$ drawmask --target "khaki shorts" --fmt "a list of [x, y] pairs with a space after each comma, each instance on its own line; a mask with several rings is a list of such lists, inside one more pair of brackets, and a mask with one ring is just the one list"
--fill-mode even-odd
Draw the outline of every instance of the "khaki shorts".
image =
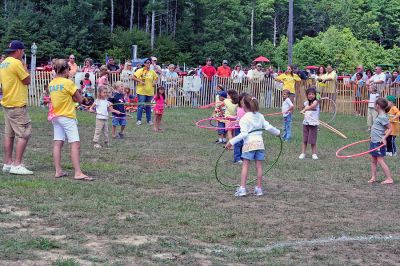
[[12, 138], [16, 137], [26, 139], [30, 138], [32, 132], [31, 121], [27, 112], [27, 107], [4, 108], [5, 132], [5, 136]]

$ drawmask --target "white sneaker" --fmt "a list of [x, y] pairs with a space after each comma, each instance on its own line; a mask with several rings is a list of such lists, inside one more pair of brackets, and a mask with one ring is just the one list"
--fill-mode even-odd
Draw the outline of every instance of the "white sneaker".
[[386, 155], [390, 157], [394, 156], [393, 155], [392, 152], [386, 152]]
[[11, 166], [10, 172], [11, 174], [22, 175], [32, 175], [33, 173], [33, 172], [29, 170], [22, 165], [18, 165], [20, 166]]
[[318, 160], [319, 159], [317, 155], [318, 154], [312, 154], [312, 159], [314, 160]]
[[3, 171], [5, 173], [9, 173], [12, 166], [12, 165], [3, 164], [2, 172]]
[[306, 154], [302, 153], [301, 155], [300, 153], [299, 159], [304, 159], [306, 156]]
[[247, 195], [246, 188], [244, 187], [239, 187], [235, 193], [235, 196], [238, 197], [242, 197]]
[[154, 122], [150, 121], [149, 120], [148, 125], [153, 125], [153, 123]]
[[234, 162], [234, 164], [242, 164], [244, 162], [241, 160], [237, 160], [239, 161]]
[[254, 189], [254, 194], [257, 196], [262, 196], [263, 194], [263, 192], [261, 188], [256, 186]]
[[94, 148], [98, 148], [96, 149], [101, 148], [102, 148], [102, 146], [96, 143], [95, 145], [94, 143]]
[[393, 156], [397, 156], [397, 153], [393, 153]]
[[140, 120], [136, 122], [136, 125], [141, 125], [142, 123]]

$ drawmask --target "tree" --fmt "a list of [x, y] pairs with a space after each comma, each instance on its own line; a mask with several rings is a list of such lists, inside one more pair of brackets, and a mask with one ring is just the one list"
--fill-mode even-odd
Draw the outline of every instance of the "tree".
[[291, 65], [292, 63], [293, 44], [294, 40], [293, 31], [293, 0], [289, 0], [289, 14], [288, 33], [288, 65]]

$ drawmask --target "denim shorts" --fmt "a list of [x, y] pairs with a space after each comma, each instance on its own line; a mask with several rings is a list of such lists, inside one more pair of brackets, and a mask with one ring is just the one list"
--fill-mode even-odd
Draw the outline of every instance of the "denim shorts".
[[252, 150], [254, 151], [242, 152], [241, 158], [242, 156], [242, 159], [252, 160], [256, 160], [261, 161], [265, 160], [265, 151], [263, 150]]
[[218, 129], [219, 127], [218, 132], [218, 134], [221, 135], [226, 134], [225, 125], [225, 123], [223, 122], [218, 122]]
[[[381, 147], [380, 149], [370, 152], [370, 155], [373, 157], [385, 157], [386, 155], [386, 146]], [[378, 147], [383, 144], [379, 142], [376, 143], [370, 142], [370, 150]]]
[[126, 117], [113, 117], [112, 120], [112, 126], [126, 126], [127, 124]]

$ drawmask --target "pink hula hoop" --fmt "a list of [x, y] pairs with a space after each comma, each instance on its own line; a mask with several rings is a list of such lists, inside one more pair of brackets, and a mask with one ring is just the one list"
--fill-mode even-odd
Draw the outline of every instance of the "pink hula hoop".
[[227, 129], [225, 130], [234, 129], [240, 128], [240, 126], [231, 127], [227, 127], [221, 128], [213, 126], [209, 126], [201, 125], [201, 123], [208, 121], [217, 120], [215, 121], [228, 120], [230, 119], [220, 118], [204, 118], [206, 119], [202, 119], [196, 122], [196, 126], [199, 128], [212, 130]]
[[285, 113], [283, 112], [278, 112], [274, 113], [264, 114], [264, 116], [269, 116], [282, 115]]
[[341, 158], [342, 159], [359, 157], [370, 153], [379, 149], [386, 145], [383, 144], [381, 145], [380, 146], [375, 148], [361, 153], [350, 155], [340, 155], [339, 153], [344, 150], [350, 147], [357, 145], [361, 143], [369, 142], [371, 140], [369, 139], [365, 139], [367, 140], [363, 140], [352, 143], [347, 145], [343, 147], [338, 150], [337, 149], [336, 156], [337, 158]]

